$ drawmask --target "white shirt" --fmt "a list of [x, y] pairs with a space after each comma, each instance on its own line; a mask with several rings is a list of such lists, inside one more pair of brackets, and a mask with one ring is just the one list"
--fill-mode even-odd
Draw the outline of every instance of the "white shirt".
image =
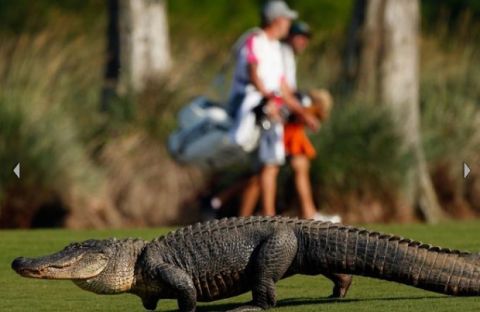
[[283, 62], [285, 77], [287, 83], [292, 90], [297, 90], [297, 76], [296, 74], [297, 70], [295, 54], [292, 47], [288, 44], [286, 43], [282, 43], [281, 46], [282, 52]]
[[257, 73], [264, 86], [268, 92], [280, 92], [282, 80], [285, 78], [284, 71], [284, 64], [281, 49], [281, 45], [279, 41], [269, 39], [264, 31], [253, 32], [246, 40], [245, 43], [238, 54], [234, 76], [233, 78], [232, 95], [245, 94], [254, 89], [251, 83], [248, 71], [249, 64], [257, 64]]

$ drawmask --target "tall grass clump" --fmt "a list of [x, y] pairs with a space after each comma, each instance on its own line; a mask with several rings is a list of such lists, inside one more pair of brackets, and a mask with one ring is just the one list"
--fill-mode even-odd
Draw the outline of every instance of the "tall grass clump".
[[[0, 225], [9, 226], [27, 226], [35, 214], [36, 206], [47, 202], [52, 198], [59, 198], [64, 202], [73, 193], [82, 189], [87, 192], [92, 190], [98, 176], [96, 167], [89, 159], [87, 143], [93, 135], [98, 119], [97, 111], [99, 90], [97, 86], [101, 80], [100, 62], [94, 57], [95, 53], [102, 53], [92, 43], [81, 37], [71, 39], [60, 30], [45, 31], [34, 35], [22, 35], [14, 39], [0, 39], [0, 148], [0, 162], [2, 166], [0, 178]], [[11, 170], [17, 162], [21, 162], [22, 176], [20, 180], [13, 176]]]
[[468, 186], [463, 176], [463, 163], [465, 162], [472, 166], [472, 178], [475, 176], [480, 158], [480, 64], [478, 57], [480, 50], [478, 43], [471, 42], [464, 44], [460, 44], [454, 49], [447, 47], [439, 40], [431, 40], [424, 41], [424, 64], [422, 72], [421, 99], [422, 119], [424, 146], [438, 195], [445, 209], [454, 216], [467, 217], [471, 215], [470, 207], [477, 204], [469, 201], [464, 197]]
[[457, 162], [462, 160], [475, 159], [480, 151], [480, 63], [478, 59], [479, 47], [470, 46], [458, 51], [439, 53], [435, 56], [435, 60], [431, 60], [425, 64], [421, 85], [422, 117], [425, 146], [430, 160], [434, 161]]
[[405, 173], [412, 164], [412, 156], [402, 148], [401, 138], [394, 129], [391, 115], [387, 109], [374, 105], [367, 105], [356, 103], [348, 103], [335, 108], [331, 118], [321, 129], [314, 139], [318, 154], [312, 165], [312, 172], [314, 183], [317, 187], [320, 203], [327, 203], [330, 208], [345, 215], [348, 222], [359, 222], [382, 221], [393, 219], [395, 212], [396, 200], [405, 184]]

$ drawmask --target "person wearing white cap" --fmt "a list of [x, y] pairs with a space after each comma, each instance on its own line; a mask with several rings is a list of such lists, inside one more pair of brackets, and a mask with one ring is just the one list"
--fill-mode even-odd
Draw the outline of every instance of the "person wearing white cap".
[[262, 9], [262, 29], [249, 35], [238, 54], [230, 100], [230, 112], [236, 122], [231, 131], [231, 139], [240, 146], [249, 146], [255, 134], [256, 120], [253, 110], [266, 98], [267, 104], [264, 109], [271, 121], [271, 127], [261, 133], [259, 144], [259, 159], [263, 166], [260, 175], [260, 181], [262, 193], [262, 215], [275, 215], [276, 181], [280, 165], [285, 162], [285, 154], [283, 142], [283, 126], [279, 118], [279, 106], [284, 104], [310, 127], [316, 130], [319, 123], [307, 113], [295, 97], [286, 80], [282, 57], [281, 46], [279, 40], [287, 36], [292, 22], [298, 16], [297, 12], [291, 10], [284, 1], [268, 1]]

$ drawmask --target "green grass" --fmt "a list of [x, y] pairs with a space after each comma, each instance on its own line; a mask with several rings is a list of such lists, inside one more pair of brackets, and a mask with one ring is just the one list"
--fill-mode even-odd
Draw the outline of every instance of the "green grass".
[[[0, 311], [144, 311], [139, 298], [131, 295], [99, 296], [81, 290], [68, 281], [49, 281], [26, 279], [17, 276], [10, 268], [11, 260], [18, 256], [39, 256], [56, 251], [71, 242], [90, 238], [121, 237], [139, 237], [150, 239], [167, 231], [167, 229], [146, 229], [144, 230], [80, 231], [58, 230], [8, 231], [0, 232]], [[324, 299], [330, 292], [331, 286], [329, 281], [321, 277], [311, 277], [297, 276], [282, 281], [278, 284], [277, 295], [279, 302], [277, 311], [438, 311], [480, 311], [480, 298], [453, 298], [393, 283], [360, 277], [356, 277], [347, 299], [336, 301]], [[413, 225], [368, 226], [377, 230], [398, 234], [442, 246], [476, 251], [480, 251], [480, 221], [464, 223], [451, 223], [435, 226]], [[208, 304], [200, 303], [200, 310], [204, 311], [229, 309], [250, 299], [250, 294]], [[171, 300], [159, 302], [158, 311], [169, 311], [176, 310], [176, 302]]]

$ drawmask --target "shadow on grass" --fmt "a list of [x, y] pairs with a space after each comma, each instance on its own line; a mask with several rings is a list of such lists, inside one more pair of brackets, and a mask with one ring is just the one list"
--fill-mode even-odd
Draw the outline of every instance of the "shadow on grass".
[[[292, 307], [304, 305], [321, 304], [329, 304], [336, 303], [334, 304], [351, 303], [359, 302], [382, 301], [398, 301], [409, 300], [442, 299], [446, 299], [450, 297], [444, 296], [439, 295], [439, 296], [406, 297], [388, 297], [382, 298], [348, 299], [341, 299], [319, 298], [309, 298], [305, 297], [279, 300], [276, 307]], [[197, 307], [197, 312], [202, 312], [225, 311], [237, 308], [243, 303], [228, 303], [226, 304], [221, 304], [205, 306], [201, 306]], [[178, 310], [168, 310], [164, 312], [173, 312]]]

